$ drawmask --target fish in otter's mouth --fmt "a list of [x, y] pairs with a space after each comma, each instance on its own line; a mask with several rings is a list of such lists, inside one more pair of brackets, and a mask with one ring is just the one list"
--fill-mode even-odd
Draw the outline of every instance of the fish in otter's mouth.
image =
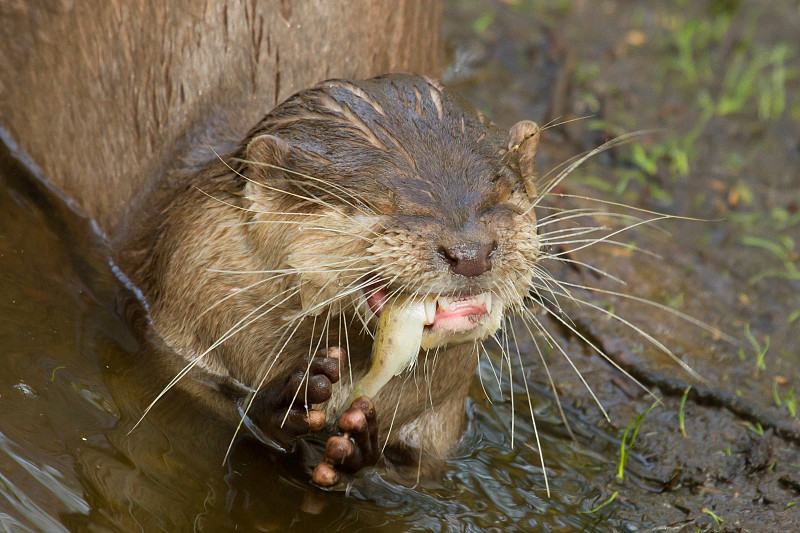
[[394, 376], [398, 375], [415, 364], [420, 349], [431, 349], [462, 342], [482, 340], [496, 332], [500, 328], [501, 317], [499, 311], [492, 315], [492, 294], [487, 292], [474, 295], [413, 297], [403, 294], [390, 296], [383, 288], [373, 287], [363, 292], [367, 304], [378, 320], [372, 351], [372, 365], [369, 372], [354, 386], [352, 397], [356, 398], [362, 395], [372, 397]]

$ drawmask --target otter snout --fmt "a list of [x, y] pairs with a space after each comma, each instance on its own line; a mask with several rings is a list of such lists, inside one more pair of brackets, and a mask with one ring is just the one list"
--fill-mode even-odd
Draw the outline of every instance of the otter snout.
[[455, 274], [470, 278], [478, 276], [490, 270], [491, 270], [494, 253], [497, 248], [496, 241], [491, 243], [469, 242], [460, 243], [450, 246], [440, 246], [437, 251], [448, 265], [451, 271]]

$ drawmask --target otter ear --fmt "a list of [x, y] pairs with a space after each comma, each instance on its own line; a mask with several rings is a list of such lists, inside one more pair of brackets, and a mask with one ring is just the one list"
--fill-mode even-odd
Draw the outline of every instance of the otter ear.
[[537, 193], [534, 181], [535, 165], [535, 157], [540, 137], [541, 130], [536, 123], [526, 120], [514, 124], [509, 131], [510, 135], [509, 147], [509, 151], [513, 153], [516, 152], [516, 159], [528, 197], [533, 199]]
[[261, 176], [268, 173], [277, 167], [285, 167], [291, 155], [292, 151], [291, 145], [287, 142], [275, 136], [267, 134], [263, 134], [251, 139], [247, 145], [246, 150], [246, 158], [248, 163], [257, 175]]

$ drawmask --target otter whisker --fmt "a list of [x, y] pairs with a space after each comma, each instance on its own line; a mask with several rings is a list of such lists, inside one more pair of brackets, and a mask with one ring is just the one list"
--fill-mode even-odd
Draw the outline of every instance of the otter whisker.
[[319, 226], [305, 226], [304, 224], [304, 229], [311, 230], [325, 231], [329, 232], [334, 233], [352, 236], [352, 237], [363, 240], [369, 243], [374, 242], [371, 238], [355, 233], [340, 229], [337, 229]]
[[315, 348], [314, 345], [314, 337], [317, 321], [317, 315], [314, 316], [311, 330], [308, 357], [308, 362], [303, 377], [290, 402], [285, 415], [281, 422], [280, 427], [283, 428], [290, 413], [293, 404], [298, 396], [301, 389], [305, 385], [304, 407], [307, 415], [309, 411], [308, 396], [308, 388], [310, 381], [310, 370], [313, 360], [313, 356], [319, 349], [321, 345], [327, 324], [330, 319], [331, 308], [329, 308], [328, 313], [323, 331], [320, 335]]
[[198, 315], [198, 319], [203, 316], [210, 311], [216, 307], [229, 299], [239, 295], [246, 291], [256, 287], [259, 285], [283, 276], [279, 275], [259, 280], [244, 287], [238, 289], [232, 293], [220, 299], [216, 302], [207, 307], [207, 308]]
[[667, 312], [706, 331], [711, 334], [716, 338], [720, 338], [734, 345], [738, 345], [739, 341], [735, 338], [725, 333], [718, 328], [671, 307], [648, 299], [624, 293], [617, 292], [596, 287], [581, 285], [567, 282], [562, 280], [561, 284], [594, 292], [616, 296], [648, 305]]
[[[537, 223], [537, 231], [545, 227], [550, 225], [564, 222], [568, 220], [583, 218], [591, 218], [595, 220], [600, 217], [610, 219], [620, 219], [638, 222], [644, 220], [640, 217], [635, 215], [624, 213], [614, 213], [601, 210], [590, 210], [579, 213], [567, 213], [569, 212], [560, 213], [543, 223], [541, 220]], [[573, 227], [550, 231], [545, 232], [540, 238], [549, 236], [557, 231], [562, 233], [571, 229], [576, 229], [588, 226], [573, 226]], [[668, 235], [668, 232], [656, 226], [655, 229], [663, 232]], [[611, 229], [604, 226], [603, 229]]]
[[[372, 205], [368, 205], [364, 199], [356, 197], [348, 192], [349, 195], [354, 199], [356, 203], [350, 201], [337, 194], [333, 193], [322, 185], [313, 182], [315, 181], [332, 186], [336, 189], [337, 185], [330, 181], [317, 178], [311, 178], [310, 176], [303, 176], [307, 179], [304, 180], [285, 178], [282, 181], [293, 184], [307, 194], [318, 197], [316, 194], [308, 190], [307, 187], [311, 187], [325, 194], [329, 194], [344, 204], [352, 208], [361, 214], [371, 217], [376, 215], [378, 211]], [[312, 179], [312, 184], [306, 180]], [[259, 166], [266, 166], [264, 165], [256, 165]]]
[[595, 208], [568, 208], [546, 205], [542, 205], [537, 208], [537, 212], [544, 211], [553, 211], [548, 215], [537, 218], [537, 227], [542, 226], [544, 221], [559, 220], [559, 217], [570, 215], [580, 215], [586, 213], [605, 213], [605, 211], [600, 211]]
[[144, 411], [142, 415], [128, 433], [132, 432], [162, 397], [196, 366], [197, 366], [204, 357], [223, 342], [254, 322], [267, 314], [299, 292], [299, 288], [295, 288], [291, 294], [273, 306], [261, 313], [251, 320], [247, 321], [251, 316], [259, 311], [280, 295], [277, 295], [266, 302], [260, 305], [246, 315], [225, 332], [222, 336], [203, 352], [193, 358], [162, 390], [151, 402]]
[[[277, 352], [273, 349], [264, 361], [266, 362], [270, 356], [272, 360], [256, 387], [250, 393], [246, 399], [239, 422], [236, 427], [230, 441], [222, 462], [223, 466], [227, 459], [237, 436], [246, 419], [248, 413], [257, 395], [274, 365], [283, 351], [291, 340], [302, 322], [302, 317], [288, 322], [285, 326], [281, 328], [283, 332], [275, 345], [276, 348], [284, 338], [289, 327], [293, 324], [296, 324], [284, 343]], [[271, 357], [274, 352], [274, 357]]]
[[[278, 217], [313, 217], [317, 219], [334, 218], [330, 213], [310, 213], [299, 211], [272, 211], [252, 209], [248, 209], [247, 211], [262, 215], [270, 215]], [[273, 220], [269, 219], [265, 220], [239, 223], [227, 225], [229, 224], [220, 225], [219, 227], [238, 227], [245, 225], [256, 223], [265, 222], [283, 223], [287, 221], [277, 218]]]
[[[334, 195], [338, 199], [356, 209], [362, 211], [366, 214], [372, 215], [378, 211], [369, 201], [356, 195], [345, 188], [329, 180], [319, 178], [290, 169], [264, 162], [251, 161], [237, 158], [231, 158], [234, 160], [242, 163], [265, 167], [284, 172], [288, 174], [296, 175], [305, 179], [321, 183], [332, 187], [350, 197], [356, 202], [362, 204], [366, 207], [372, 209], [372, 212], [365, 211], [360, 207], [349, 202], [338, 196]], [[322, 190], [329, 192], [325, 189]]]
[[[641, 131], [621, 135], [600, 145], [600, 146], [586, 152], [572, 161], [567, 167], [559, 172], [544, 188], [537, 198], [532, 201], [532, 206], [527, 210], [529, 211], [535, 208], [544, 196], [551, 192], [559, 183], [583, 163], [590, 158], [611, 148], [625, 143], [637, 136], [647, 133], [647, 131]], [[543, 177], [544, 180], [552, 171]]]
[[[338, 213], [343, 217], [360, 224], [358, 218], [349, 215], [340, 209], [334, 208], [332, 204], [323, 200], [317, 196], [309, 192], [302, 187], [300, 188], [308, 195], [306, 196], [250, 179], [240, 174], [243, 178], [257, 186], [262, 187], [276, 193], [282, 194], [321, 205], [331, 209]], [[361, 214], [370, 218], [374, 218], [375, 214], [371, 212], [365, 211], [348, 202], [340, 197], [332, 195], [341, 201], [345, 204], [350, 206], [357, 211], [361, 212]], [[379, 225], [383, 225], [380, 221], [376, 221]]]
[[509, 373], [509, 395], [511, 406], [511, 449], [513, 450], [514, 446], [515, 426], [515, 415], [516, 411], [515, 402], [515, 396], [513, 388], [513, 373], [511, 357], [511, 352], [509, 344], [510, 340], [506, 331], [507, 325], [507, 320], [504, 319], [501, 330], [504, 341], [503, 359], [505, 360]]
[[439, 352], [441, 348], [441, 346], [437, 346], [435, 351], [434, 351], [432, 367], [432, 372], [435, 372], [438, 364], [438, 360]]
[[481, 343], [480, 347], [483, 351], [484, 355], [485, 355], [496, 381], [498, 385], [498, 389], [500, 389], [501, 395], [501, 400], [502, 398], [501, 379], [495, 369], [491, 359], [490, 355], [487, 350], [484, 343]]
[[[509, 391], [511, 399], [512, 413], [514, 412], [513, 386], [510, 360], [511, 361], [508, 335], [506, 334], [505, 327], [507, 320], [505, 317], [501, 323], [501, 327], [497, 333], [499, 335], [498, 344], [500, 345], [501, 357], [500, 372], [501, 383], [502, 381], [505, 368], [502, 363], [506, 363], [506, 365], [509, 370]], [[512, 415], [512, 449], [513, 447], [514, 423], [514, 419]]]
[[573, 264], [587, 269], [624, 286], [628, 286], [627, 282], [615, 276], [588, 263], [581, 261], [564, 257], [542, 257], [545, 258], [549, 258], [562, 263]]
[[[300, 220], [285, 220], [263, 219], [262, 220], [258, 220], [243, 222], [222, 226], [228, 228], [265, 225], [276, 224], [289, 226], [293, 225], [298, 226], [303, 230], [310, 229], [345, 232], [340, 228], [336, 228], [325, 226], [309, 226], [309, 224], [317, 223], [321, 221], [312, 222]], [[363, 229], [373, 235], [377, 235], [379, 233], [371, 228], [364, 226]], [[367, 237], [359, 233], [351, 233], [354, 235], [359, 235], [362, 237]]]
[[[383, 455], [388, 444], [392, 431], [401, 400], [402, 400], [402, 395], [398, 395], [398, 399], [391, 419], [389, 427], [387, 431], [386, 438], [381, 449], [381, 455]], [[404, 379], [404, 386], [410, 377], [410, 375]]]
[[[265, 358], [264, 366], [270, 357], [274, 356], [266, 369], [263, 373], [260, 381], [256, 388], [252, 391], [252, 396], [249, 400], [247, 406], [244, 410], [243, 417], [246, 415], [254, 398], [256, 393], [260, 390], [269, 373], [283, 351], [293, 337], [294, 334], [309, 313], [305, 313], [296, 316], [288, 322], [278, 329], [277, 333], [281, 333], [280, 337], [274, 345], [273, 349]], [[286, 341], [277, 352], [275, 348], [279, 345], [292, 325], [296, 325], [295, 326]]]
[[579, 378], [582, 383], [591, 396], [606, 420], [610, 423], [611, 421], [607, 412], [590, 386], [567, 353], [555, 339], [551, 333], [547, 330], [530, 310], [526, 309], [524, 311], [533, 323], [537, 324], [537, 328], [551, 341], [551, 345], [558, 349], [564, 356], [570, 366]]
[[[612, 232], [606, 235], [581, 246], [569, 250], [568, 253], [573, 253], [586, 248], [592, 245], [607, 241], [612, 237], [619, 234], [642, 225], [649, 224], [669, 217], [654, 217], [656, 218], [646, 219], [641, 221], [624, 227], [618, 230]], [[564, 242], [559, 244], [565, 244]], [[559, 255], [558, 253], [553, 255]]]
[[570, 255], [574, 252], [581, 249], [587, 248], [595, 244], [603, 244], [626, 250], [626, 251], [639, 253], [653, 258], [659, 260], [664, 259], [657, 253], [652, 251], [635, 245], [629, 242], [625, 242], [602, 238], [590, 239], [576, 240], [570, 243], [549, 243], [553, 246], [563, 246], [567, 244], [578, 244], [585, 243], [585, 245], [578, 248], [568, 249], [555, 253], [542, 254], [540, 260], [550, 259], [551, 260], [560, 261], [565, 256]]
[[[352, 373], [352, 368], [350, 351], [349, 334], [349, 327], [345, 323], [344, 332], [346, 348], [346, 355], [348, 363], [348, 370], [350, 381], [352, 387], [355, 383]], [[341, 330], [341, 322], [344, 315], [340, 312], [340, 332]], [[341, 341], [341, 332], [338, 337]], [[340, 374], [341, 372], [341, 360], [340, 362]]]
[[570, 330], [574, 334], [580, 338], [583, 342], [621, 373], [632, 381], [649, 395], [660, 402], [661, 398], [650, 389], [634, 377], [603, 351], [582, 334], [574, 324], [567, 322], [551, 310], [545, 307], [545, 311], [549, 313], [552, 317]]
[[[561, 403], [560, 398], [551, 373], [543, 353], [539, 346], [534, 333], [530, 328], [527, 316], [520, 313], [520, 318], [522, 323], [530, 335], [533, 343], [546, 374], [550, 387], [553, 392], [558, 411], [568, 433], [573, 440], [577, 440], [567, 419]], [[537, 322], [531, 322], [541, 333], [541, 324]], [[552, 350], [552, 345], [546, 337], [545, 340]]]
[[571, 118], [569, 119], [561, 120], [560, 121], [561, 117], [556, 117], [552, 119], [547, 123], [539, 127], [543, 132], [544, 130], [551, 129], [575, 122], [585, 120], [593, 117], [595, 115], [586, 115], [584, 116]]
[[[555, 280], [550, 273], [545, 270], [541, 265], [534, 265], [532, 271], [536, 277], [543, 284], [541, 285], [532, 284], [531, 288], [542, 301], [547, 302], [554, 306], [561, 314], [563, 310], [557, 297], [555, 292], [550, 284], [555, 284]], [[538, 291], [539, 288], [548, 291], [552, 297], [552, 300], [546, 297]]]
[[374, 268], [370, 266], [356, 267], [337, 269], [326, 268], [332, 266], [336, 266], [342, 264], [354, 264], [358, 262], [354, 260], [347, 263], [341, 262], [331, 263], [327, 265], [314, 265], [314, 267], [281, 269], [275, 270], [235, 270], [213, 269], [206, 269], [207, 271], [216, 273], [249, 275], [262, 274], [278, 274], [268, 279], [276, 279], [287, 275], [309, 273], [325, 273], [348, 272], [358, 272]]
[[575, 299], [576, 302], [589, 307], [611, 317], [630, 328], [643, 337], [678, 364], [691, 376], [702, 383], [707, 384], [707, 380], [700, 375], [687, 364], [678, 357], [662, 343], [639, 327], [615, 313], [607, 310], [600, 306], [596, 305], [584, 300]]
[[[490, 404], [493, 403], [484, 384], [483, 379], [481, 366], [480, 361], [480, 350], [483, 349], [485, 354], [485, 348], [483, 348], [483, 344], [475, 340], [473, 344], [476, 355], [477, 364], [479, 379], [480, 384], [485, 396]], [[488, 359], [488, 353], [487, 356]]]
[[665, 218], [681, 220], [705, 222], [710, 222], [710, 219], [702, 219], [670, 214], [637, 207], [626, 204], [595, 198], [585, 196], [566, 193], [551, 193], [548, 195], [559, 197], [580, 199], [627, 209], [648, 214], [660, 216]]
[[571, 238], [600, 231], [608, 230], [608, 226], [582, 226], [580, 227], [572, 227], [549, 231], [539, 236], [539, 239], [542, 244], [548, 244], [557, 237], [558, 239]]
[[326, 202], [317, 197], [311, 196], [308, 197], [301, 195], [275, 187], [269, 185], [264, 183], [253, 180], [232, 167], [220, 155], [215, 153], [219, 160], [232, 172], [248, 182], [275, 192], [321, 205], [338, 213], [343, 217], [352, 219], [354, 222], [358, 223], [359, 221], [353, 217], [351, 217], [328, 202]]
[[538, 452], [544, 477], [546, 492], [549, 499], [550, 496], [549, 483], [541, 444], [530, 392], [527, 380], [524, 375], [524, 366], [519, 348], [519, 345], [514, 328], [510, 327], [514, 342], [515, 350], [517, 355], [520, 371], [523, 377], [522, 381], [524, 385], [533, 428]]

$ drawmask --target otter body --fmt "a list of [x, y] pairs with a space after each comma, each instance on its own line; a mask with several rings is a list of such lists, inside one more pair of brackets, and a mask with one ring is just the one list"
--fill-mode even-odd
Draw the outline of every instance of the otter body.
[[436, 460], [444, 457], [462, 433], [467, 392], [483, 340], [494, 333], [505, 316], [520, 308], [529, 288], [539, 250], [534, 212], [533, 162], [539, 130], [532, 122], [521, 122], [508, 133], [497, 128], [472, 107], [427, 78], [409, 75], [389, 75], [360, 82], [331, 80], [292, 96], [264, 117], [232, 152], [213, 159], [201, 168], [172, 173], [145, 200], [146, 209], [118, 243], [116, 261], [144, 294], [155, 331], [184, 359], [193, 376], [230, 390], [258, 436], [284, 448], [345, 410], [354, 384], [367, 372], [377, 320], [387, 303], [400, 296], [424, 301], [429, 318], [423, 332], [424, 343], [414, 367], [390, 380], [369, 402], [351, 406], [339, 422], [347, 440], [344, 452], [328, 452], [352, 470], [374, 461], [386, 441], [386, 455]]

